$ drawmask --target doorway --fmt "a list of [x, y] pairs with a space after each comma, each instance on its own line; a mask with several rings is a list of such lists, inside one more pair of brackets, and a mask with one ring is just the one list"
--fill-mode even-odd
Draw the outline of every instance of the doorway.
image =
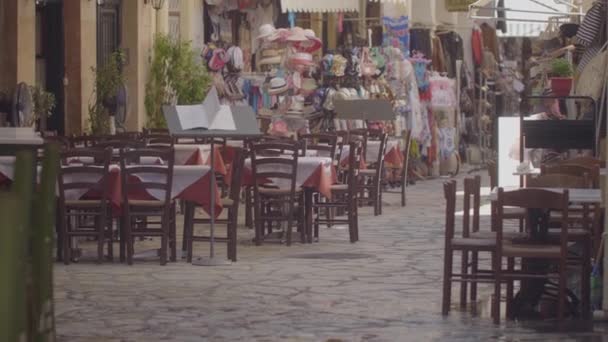
[[120, 14], [121, 0], [105, 0], [103, 5], [98, 6], [97, 17], [97, 64], [98, 68], [103, 66], [108, 60], [113, 53], [119, 50], [121, 41], [120, 40], [121, 35]]
[[50, 0], [44, 5], [36, 7], [36, 84], [55, 95], [56, 104], [49, 118], [44, 122], [40, 123], [41, 128], [48, 131], [55, 131], [63, 136], [65, 128], [64, 124], [65, 120], [64, 105], [64, 88], [63, 84], [64, 72], [64, 42], [63, 19], [63, 2], [60, 0]]

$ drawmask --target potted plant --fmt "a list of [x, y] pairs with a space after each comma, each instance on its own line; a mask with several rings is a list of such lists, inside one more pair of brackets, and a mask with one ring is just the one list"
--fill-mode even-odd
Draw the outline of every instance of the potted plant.
[[30, 91], [32, 96], [33, 110], [32, 122], [25, 123], [28, 126], [35, 126], [36, 121], [40, 120], [39, 125], [40, 130], [46, 130], [46, 119], [52, 115], [52, 112], [55, 107], [56, 103], [54, 94], [46, 91], [39, 86], [30, 86]]
[[571, 90], [573, 82], [573, 68], [571, 63], [567, 59], [561, 58], [553, 61], [551, 67], [551, 84], [552, 92], [557, 96], [568, 96]]

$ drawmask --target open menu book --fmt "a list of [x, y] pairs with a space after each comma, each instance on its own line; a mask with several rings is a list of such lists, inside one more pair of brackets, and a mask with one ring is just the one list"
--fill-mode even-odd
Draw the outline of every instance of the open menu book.
[[180, 125], [183, 130], [201, 129], [216, 130], [236, 130], [236, 127], [230, 106], [220, 104], [218, 93], [216, 88], [212, 87], [202, 104], [194, 105], [181, 105], [176, 107], [176, 112]]

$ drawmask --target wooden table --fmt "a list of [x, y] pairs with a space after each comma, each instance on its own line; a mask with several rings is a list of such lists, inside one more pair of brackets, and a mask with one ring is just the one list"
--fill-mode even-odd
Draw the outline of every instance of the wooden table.
[[[583, 204], [598, 204], [603, 202], [601, 189], [575, 188], [567, 189], [569, 192], [569, 198], [570, 202], [574, 203]], [[487, 198], [488, 200], [493, 201], [497, 201], [497, 194], [498, 188], [494, 188]], [[511, 186], [507, 187], [503, 187], [505, 192], [512, 191], [520, 189], [520, 187]], [[562, 188], [540, 188], [546, 190], [557, 192], [562, 192], [566, 189]]]

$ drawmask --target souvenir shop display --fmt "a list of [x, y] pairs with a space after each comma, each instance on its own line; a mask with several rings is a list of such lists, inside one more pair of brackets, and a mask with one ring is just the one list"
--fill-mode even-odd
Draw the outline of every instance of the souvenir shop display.
[[[278, 11], [269, 1], [206, 0], [211, 24], [210, 40], [201, 53], [213, 77], [213, 82], [223, 103], [250, 105], [258, 116], [262, 131], [268, 134], [291, 137], [310, 132], [341, 131], [362, 128], [382, 129], [395, 139], [401, 139], [405, 130], [410, 131], [413, 142], [411, 151], [426, 166], [419, 174], [424, 177], [439, 174], [439, 160], [442, 156], [440, 142], [452, 141], [455, 146], [459, 140], [460, 112], [456, 110], [460, 103], [460, 82], [456, 81], [457, 61], [462, 59], [462, 38], [447, 27], [436, 32], [429, 29], [411, 25], [410, 17], [380, 17], [382, 32], [381, 46], [372, 46], [371, 42], [381, 42], [374, 39], [370, 28], [366, 39], [340, 39], [343, 45], [331, 50], [324, 47], [320, 32], [298, 26], [291, 19], [291, 27], [276, 27]], [[376, 100], [389, 100], [395, 114], [395, 120], [367, 120], [341, 119], [336, 116], [335, 101]], [[438, 65], [434, 56], [439, 57], [444, 65]]]

